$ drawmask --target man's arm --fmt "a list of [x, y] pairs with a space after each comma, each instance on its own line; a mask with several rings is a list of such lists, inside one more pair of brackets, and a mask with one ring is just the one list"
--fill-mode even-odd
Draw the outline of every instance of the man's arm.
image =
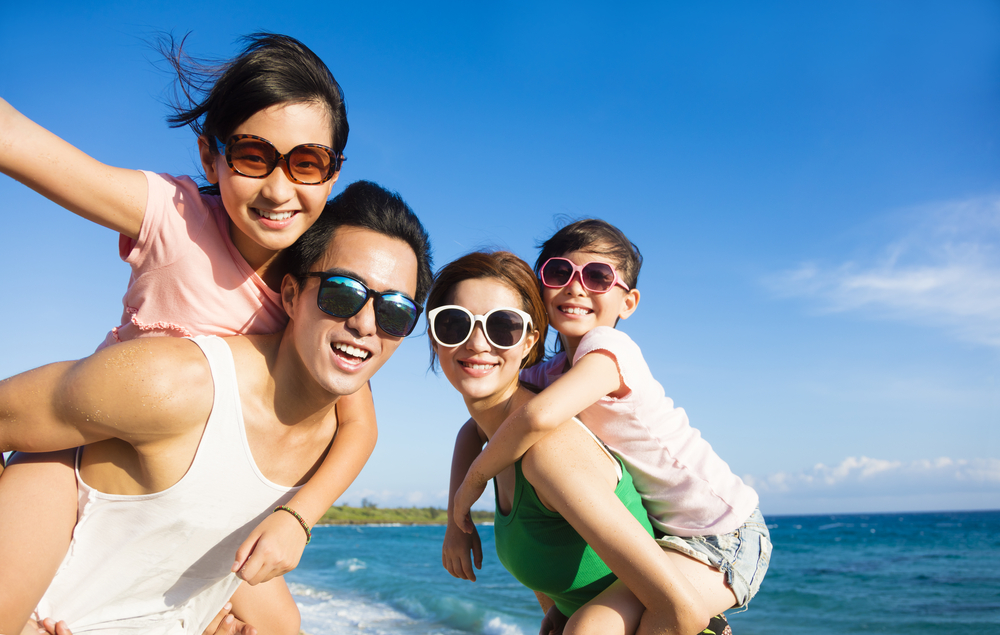
[[[374, 449], [378, 434], [372, 392], [367, 384], [355, 394], [339, 398], [335, 409], [328, 416], [337, 416], [337, 431], [328, 453], [315, 473], [287, 504], [298, 513], [311, 528], [355, 480]], [[278, 510], [254, 529], [235, 554], [234, 571], [240, 571], [241, 577], [251, 585], [266, 582], [295, 568], [298, 564], [305, 547], [306, 538], [302, 528], [292, 515]], [[254, 560], [248, 560], [252, 552]]]
[[203, 425], [212, 409], [214, 387], [207, 361], [193, 341], [171, 338], [138, 339], [107, 348], [79, 361], [50, 364], [0, 381], [0, 451], [44, 452], [71, 448], [113, 438], [119, 438], [135, 446], [164, 439], [188, 430], [193, 425]]

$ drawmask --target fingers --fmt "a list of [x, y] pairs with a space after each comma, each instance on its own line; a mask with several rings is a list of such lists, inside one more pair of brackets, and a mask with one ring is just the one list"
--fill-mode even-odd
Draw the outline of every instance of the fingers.
[[42, 621], [42, 629], [38, 632], [43, 632], [49, 635], [73, 635], [67, 624], [63, 621], [56, 622], [53, 618], [47, 618]]
[[255, 530], [240, 546], [237, 550], [234, 563], [230, 571], [238, 572], [246, 563], [256, 546], [260, 537]]
[[472, 545], [472, 551], [475, 567], [478, 569], [482, 569], [483, 555], [481, 540], [477, 530], [474, 527], [472, 536], [473, 540]]
[[206, 628], [203, 635], [213, 635], [216, 631], [224, 618], [228, 616], [232, 606], [231, 602], [227, 602], [222, 609]]

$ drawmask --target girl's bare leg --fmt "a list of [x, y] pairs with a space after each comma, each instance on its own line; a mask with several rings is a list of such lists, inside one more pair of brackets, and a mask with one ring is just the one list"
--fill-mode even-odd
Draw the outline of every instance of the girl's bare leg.
[[[636, 597], [620, 580], [611, 586], [575, 613], [568, 622], [564, 631], [565, 635], [693, 635], [678, 632], [676, 621], [671, 614], [670, 607], [657, 607], [657, 611], [648, 611]], [[712, 617], [736, 605], [736, 597], [731, 589], [725, 584], [725, 574], [679, 552], [665, 549], [664, 554], [695, 589], [700, 597], [703, 621], [706, 626]]]
[[267, 582], [251, 586], [245, 583], [241, 584], [231, 599], [233, 615], [256, 628], [260, 635], [298, 635], [300, 627], [300, 614], [283, 577], [276, 577]]
[[54, 576], [68, 549], [77, 517], [77, 491], [74, 468], [74, 450], [42, 454], [16, 454], [0, 478], [0, 596], [0, 633], [20, 633]]

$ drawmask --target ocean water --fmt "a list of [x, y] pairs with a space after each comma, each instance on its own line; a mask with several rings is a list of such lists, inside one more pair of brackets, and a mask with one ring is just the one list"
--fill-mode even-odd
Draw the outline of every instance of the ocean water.
[[[870, 633], [938, 634], [943, 633], [1000, 634], [1000, 512], [943, 513], [768, 517], [775, 550], [763, 587], [746, 612], [728, 615], [735, 635], [760, 635], [782, 632], [805, 632], [823, 635]], [[312, 635], [363, 633], [378, 635], [440, 634], [535, 635], [542, 615], [533, 594], [514, 580], [497, 561], [491, 526], [480, 526], [485, 561], [475, 583], [452, 578], [441, 566], [440, 549], [445, 527], [376, 526], [318, 527], [299, 567], [286, 577], [301, 608], [303, 629]]]

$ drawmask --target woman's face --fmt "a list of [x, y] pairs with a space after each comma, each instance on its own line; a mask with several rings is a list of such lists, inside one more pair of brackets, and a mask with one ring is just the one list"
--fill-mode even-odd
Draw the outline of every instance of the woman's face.
[[[510, 349], [494, 348], [483, 334], [481, 321], [466, 342], [455, 347], [444, 347], [431, 340], [445, 376], [467, 401], [478, 401], [505, 398], [516, 384], [521, 363], [538, 339], [538, 332], [530, 327], [521, 344]], [[468, 279], [455, 285], [445, 299], [445, 303], [464, 307], [475, 315], [483, 315], [496, 308], [522, 308], [520, 297], [512, 288], [495, 279]]]

